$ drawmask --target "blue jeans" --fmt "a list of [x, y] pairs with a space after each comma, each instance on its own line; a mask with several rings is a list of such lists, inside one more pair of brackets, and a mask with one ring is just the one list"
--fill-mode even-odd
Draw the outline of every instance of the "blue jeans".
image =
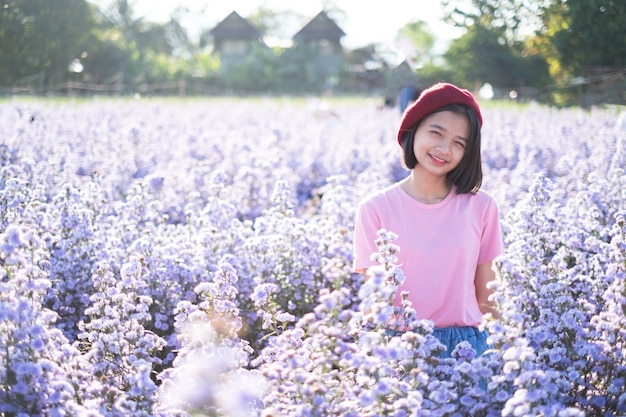
[[445, 358], [450, 357], [452, 352], [459, 343], [466, 340], [473, 348], [476, 352], [476, 357], [480, 356], [491, 347], [487, 342], [488, 333], [486, 330], [480, 331], [478, 328], [470, 326], [452, 326], [454, 327], [438, 328], [434, 328], [433, 335], [448, 349], [442, 353], [440, 358]]

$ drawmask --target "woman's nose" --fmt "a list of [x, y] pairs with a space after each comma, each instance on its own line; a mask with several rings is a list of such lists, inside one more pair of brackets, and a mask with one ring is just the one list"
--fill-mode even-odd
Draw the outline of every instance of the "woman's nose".
[[444, 152], [449, 153], [451, 148], [451, 141], [447, 139], [443, 139], [439, 142], [438, 147], [438, 149], [442, 152]]

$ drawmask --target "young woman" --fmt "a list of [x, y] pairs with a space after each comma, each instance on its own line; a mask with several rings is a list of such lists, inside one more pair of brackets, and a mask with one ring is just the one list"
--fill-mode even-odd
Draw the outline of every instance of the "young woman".
[[470, 92], [447, 83], [439, 83], [423, 91], [417, 100], [404, 112], [398, 133], [398, 141], [402, 149], [404, 165], [411, 171], [408, 177], [372, 195], [360, 202], [357, 210], [354, 239], [354, 269], [361, 274], [376, 263], [369, 258], [377, 249], [375, 242], [378, 230], [383, 229], [396, 233], [398, 237], [394, 243], [399, 246], [398, 265], [403, 271], [407, 281], [399, 288], [396, 301], [399, 305], [401, 292], [406, 290], [419, 318], [431, 320], [436, 328], [434, 334], [448, 349], [442, 356], [447, 357], [460, 341], [467, 340], [480, 356], [488, 347], [486, 340], [487, 333], [478, 329], [485, 313], [498, 314], [489, 299], [490, 291], [486, 284], [495, 278], [491, 263], [503, 250], [497, 205], [491, 196], [480, 189], [482, 178], [481, 155], [481, 137], [482, 115], [478, 104]]

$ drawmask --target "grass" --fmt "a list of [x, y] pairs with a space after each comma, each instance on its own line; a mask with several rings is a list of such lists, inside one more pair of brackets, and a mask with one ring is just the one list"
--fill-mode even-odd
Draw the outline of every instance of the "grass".
[[[208, 102], [227, 103], [234, 101], [247, 101], [261, 103], [268, 101], [272, 101], [281, 106], [307, 106], [316, 100], [322, 101], [331, 106], [346, 107], [359, 107], [364, 105], [382, 107], [383, 103], [383, 97], [378, 95], [356, 94], [314, 95], [257, 95], [237, 96], [233, 95], [207, 96], [143, 96], [139, 95], [117, 96], [110, 95], [82, 96], [42, 96], [24, 95], [0, 96], [0, 104], [17, 102], [43, 104], [52, 106], [61, 105], [76, 105], [91, 104], [95, 101], [102, 102], [120, 102], [124, 103], [139, 100], [149, 103], [161, 102], [165, 104], [182, 105], [194, 105]], [[479, 103], [483, 109], [495, 108], [508, 110], [515, 109], [522, 109], [528, 106], [532, 102], [519, 102], [511, 100], [499, 99], [486, 100], [479, 98]]]

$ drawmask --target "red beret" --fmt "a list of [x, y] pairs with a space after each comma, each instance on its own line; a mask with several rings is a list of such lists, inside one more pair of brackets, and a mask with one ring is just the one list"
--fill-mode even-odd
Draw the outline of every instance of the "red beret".
[[465, 105], [474, 109], [476, 113], [481, 127], [483, 122], [479, 106], [472, 94], [468, 90], [462, 89], [448, 83], [438, 83], [424, 90], [420, 95], [417, 100], [408, 107], [403, 114], [398, 134], [398, 141], [400, 144], [402, 135], [423, 118], [431, 113], [444, 106], [451, 104], [460, 104]]

